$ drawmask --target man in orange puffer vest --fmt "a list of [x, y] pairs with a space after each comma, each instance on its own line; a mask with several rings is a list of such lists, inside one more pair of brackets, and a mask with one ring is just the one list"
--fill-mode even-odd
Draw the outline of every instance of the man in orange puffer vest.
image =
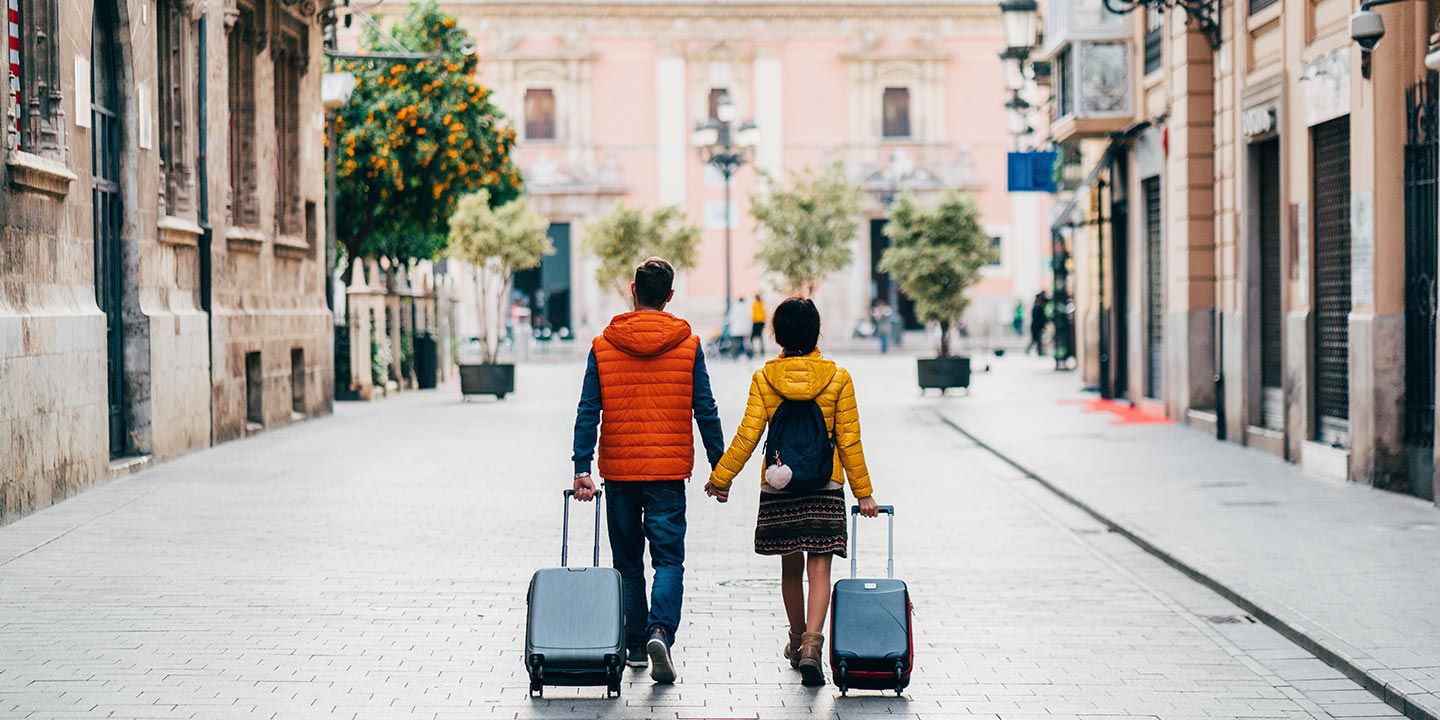
[[[686, 487], [694, 466], [693, 419], [698, 426], [712, 470], [724, 453], [724, 438], [699, 341], [687, 322], [663, 311], [673, 294], [674, 269], [663, 259], [651, 257], [637, 268], [631, 290], [635, 312], [617, 315], [593, 343], [582, 388], [574, 434], [575, 498], [586, 502], [594, 498], [595, 487], [590, 468], [599, 434], [599, 473], [608, 491], [607, 522], [614, 565], [622, 577], [627, 633], [627, 665], [650, 668], [655, 682], [673, 683], [677, 676], [670, 650], [679, 624], [683, 594]], [[647, 607], [643, 557], [647, 539], [655, 575]]]

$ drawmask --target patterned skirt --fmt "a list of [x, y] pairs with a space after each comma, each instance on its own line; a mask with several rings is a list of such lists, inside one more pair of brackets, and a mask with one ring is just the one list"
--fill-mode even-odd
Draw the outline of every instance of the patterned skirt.
[[785, 555], [797, 552], [826, 553], [846, 557], [848, 537], [844, 489], [836, 489], [798, 493], [761, 492], [755, 539], [755, 553], [762, 555]]

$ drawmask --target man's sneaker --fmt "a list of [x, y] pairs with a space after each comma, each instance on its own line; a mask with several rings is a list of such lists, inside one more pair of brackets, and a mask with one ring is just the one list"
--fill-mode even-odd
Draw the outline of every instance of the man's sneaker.
[[669, 645], [666, 640], [663, 631], [657, 629], [652, 632], [646, 648], [651, 664], [651, 676], [653, 681], [663, 684], [674, 683], [677, 677], [670, 651]]
[[648, 667], [649, 662], [646, 650], [643, 646], [628, 649], [627, 653], [626, 662], [627, 666], [634, 668], [644, 668]]

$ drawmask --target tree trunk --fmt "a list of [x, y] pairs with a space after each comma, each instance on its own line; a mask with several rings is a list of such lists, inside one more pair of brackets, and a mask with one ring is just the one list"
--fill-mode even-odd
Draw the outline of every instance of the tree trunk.
[[941, 333], [939, 344], [939, 357], [947, 359], [950, 355], [950, 330], [951, 322], [948, 320], [943, 320], [939, 322]]
[[487, 288], [482, 276], [482, 269], [471, 265], [472, 286], [475, 293], [475, 299], [479, 336], [481, 343], [481, 359], [482, 363], [487, 361], [488, 347], [488, 317], [485, 305], [485, 301]]

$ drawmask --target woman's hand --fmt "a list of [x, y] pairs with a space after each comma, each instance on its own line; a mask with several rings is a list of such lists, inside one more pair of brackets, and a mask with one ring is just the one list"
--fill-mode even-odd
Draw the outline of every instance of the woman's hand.
[[723, 490], [715, 487], [712, 482], [707, 482], [704, 488], [707, 495], [714, 498], [720, 503], [724, 503], [728, 502], [728, 489]]
[[860, 514], [870, 518], [877, 517], [879, 513], [879, 506], [871, 495], [858, 500], [859, 510]]

